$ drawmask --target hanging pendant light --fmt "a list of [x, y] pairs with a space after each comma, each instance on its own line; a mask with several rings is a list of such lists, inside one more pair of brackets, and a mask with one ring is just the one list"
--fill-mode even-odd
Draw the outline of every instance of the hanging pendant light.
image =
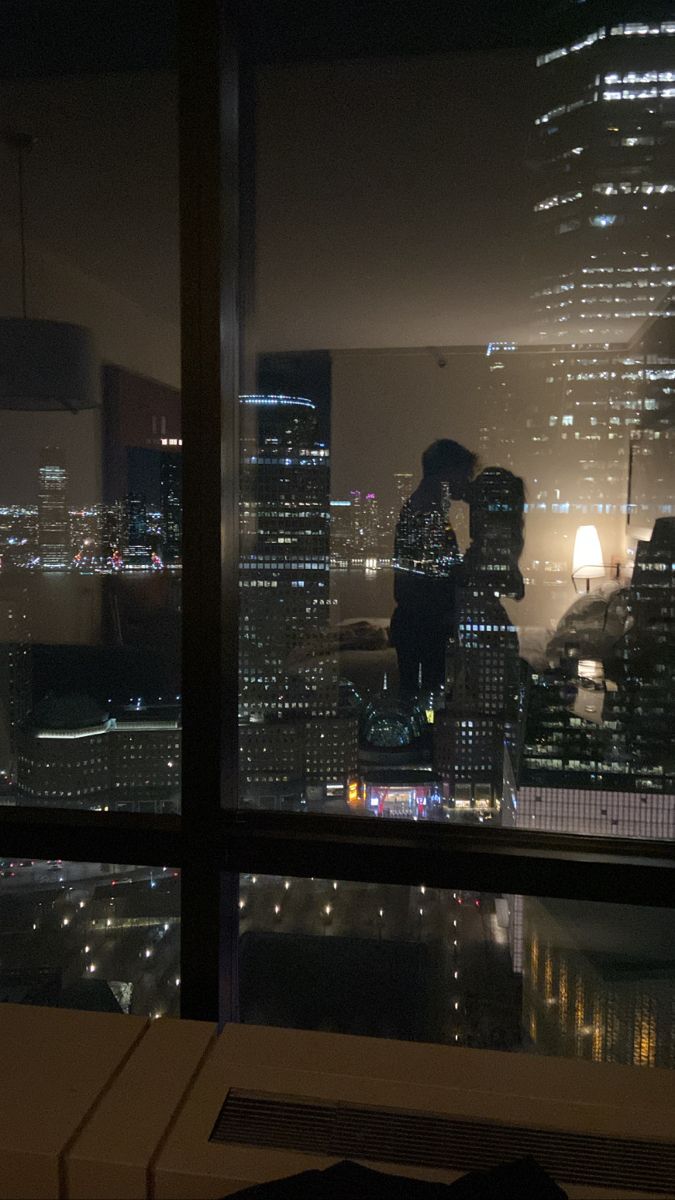
[[0, 318], [0, 409], [18, 411], [55, 411], [68, 410], [74, 413], [100, 406], [100, 384], [91, 331], [83, 327], [61, 322], [28, 318], [24, 188], [24, 157], [34, 140], [25, 134], [5, 133], [2, 140], [17, 154], [21, 264], [22, 316]]

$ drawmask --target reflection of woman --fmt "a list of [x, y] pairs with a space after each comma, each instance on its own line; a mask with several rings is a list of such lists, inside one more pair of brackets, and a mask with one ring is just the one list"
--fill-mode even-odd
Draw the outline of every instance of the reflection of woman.
[[432, 692], [444, 684], [446, 647], [457, 621], [457, 592], [461, 559], [450, 515], [451, 501], [464, 498], [475, 468], [476, 458], [468, 449], [449, 439], [442, 439], [429, 446], [422, 458], [423, 477], [417, 489], [402, 508], [396, 528], [394, 558], [394, 593], [397, 606], [392, 617], [390, 639], [397, 652], [401, 695], [411, 697], [421, 690]]
[[520, 601], [524, 594], [523, 578], [518, 565], [524, 542], [524, 503], [525, 497], [523, 481], [507, 470], [497, 467], [488, 467], [469, 486], [467, 497], [470, 507], [470, 532], [471, 542], [464, 559], [464, 576], [466, 583], [493, 596], [508, 596]]
[[491, 467], [485, 469], [470, 485], [467, 496], [470, 506], [470, 527], [471, 543], [464, 557], [460, 597], [457, 642], [455, 648], [455, 687], [459, 684], [464, 697], [482, 711], [507, 717], [517, 711], [520, 674], [519, 647], [516, 631], [499, 597], [509, 597], [519, 600], [524, 596], [524, 585], [518, 562], [523, 546], [524, 487], [522, 480], [503, 468]]

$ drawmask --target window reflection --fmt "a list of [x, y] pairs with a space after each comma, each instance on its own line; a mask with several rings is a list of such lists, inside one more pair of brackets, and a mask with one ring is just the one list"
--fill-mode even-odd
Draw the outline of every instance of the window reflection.
[[[31, 77], [0, 81], [5, 118], [0, 150], [3, 175], [1, 259], [3, 274], [0, 326], [0, 750], [1, 803], [176, 812], [179, 805], [180, 747], [180, 608], [182, 513], [181, 426], [178, 360], [177, 137], [175, 76], [160, 70], [56, 75], [42, 62]], [[92, 55], [104, 61], [105, 29], [97, 29]]]
[[[633, 1065], [675, 1068], [673, 1011], [675, 968], [670, 951], [674, 919], [671, 911], [525, 897], [323, 880], [244, 875], [240, 883], [240, 953], [241, 1013], [243, 1021], [508, 1050]], [[297, 979], [297, 987], [288, 989], [288, 979]]]
[[[601, 25], [583, 5], [542, 23], [540, 49], [264, 67], [256, 80], [255, 303], [250, 303], [242, 394], [259, 399], [242, 417], [242, 803], [255, 806], [630, 836], [674, 836], [673, 705], [667, 683], [674, 661], [673, 380], [675, 376], [672, 239], [675, 42], [667, 20]], [[266, 413], [276, 397], [312, 406], [313, 431], [303, 437], [308, 464], [320, 446], [322, 470], [292, 478], [294, 430], [289, 407], [270, 456]], [[467, 455], [427, 473], [423, 456], [444, 443]]]

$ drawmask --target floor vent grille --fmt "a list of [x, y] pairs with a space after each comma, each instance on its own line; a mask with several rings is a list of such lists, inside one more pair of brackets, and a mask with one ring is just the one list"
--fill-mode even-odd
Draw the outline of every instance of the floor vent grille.
[[453, 1170], [485, 1169], [529, 1154], [556, 1179], [563, 1182], [671, 1193], [675, 1179], [675, 1145], [547, 1130], [514, 1125], [464, 1120], [437, 1114], [323, 1101], [318, 1099], [235, 1089], [229, 1090], [209, 1140], [281, 1148], [334, 1157], [367, 1160]]

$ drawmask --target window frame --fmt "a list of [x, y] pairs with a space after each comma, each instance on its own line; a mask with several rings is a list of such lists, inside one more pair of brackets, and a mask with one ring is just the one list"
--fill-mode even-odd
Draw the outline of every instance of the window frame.
[[172, 866], [181, 870], [181, 1016], [220, 1022], [237, 1019], [238, 885], [240, 873], [267, 873], [509, 893], [675, 908], [675, 843], [538, 832], [336, 816], [248, 811], [237, 809], [238, 737], [238, 377], [246, 354], [245, 317], [253, 270], [253, 76], [250, 62], [238, 52], [240, 8], [233, 0], [179, 0], [179, 114], [184, 546], [183, 603], [183, 808], [180, 816], [85, 812], [42, 808], [0, 808], [0, 854]]

